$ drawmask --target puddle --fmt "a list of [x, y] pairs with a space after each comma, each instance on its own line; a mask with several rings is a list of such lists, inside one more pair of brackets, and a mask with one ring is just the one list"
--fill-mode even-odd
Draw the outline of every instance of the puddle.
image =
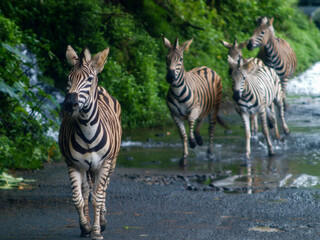
[[[303, 187], [320, 187], [320, 168], [320, 89], [318, 89], [318, 80], [314, 80], [320, 68], [315, 67], [295, 78], [289, 83], [287, 100], [289, 107], [286, 113], [286, 119], [291, 131], [290, 135], [285, 137], [285, 142], [272, 141], [276, 155], [272, 158], [268, 157], [268, 152], [264, 137], [260, 130], [258, 139], [251, 141], [252, 154], [250, 164], [246, 166], [244, 159], [245, 152], [244, 131], [242, 121], [232, 107], [223, 110], [220, 114], [231, 129], [233, 133], [226, 133], [224, 129], [218, 125], [215, 136], [214, 154], [215, 160], [209, 161], [206, 154], [208, 139], [208, 123], [204, 124], [201, 130], [201, 134], [204, 140], [204, 145], [194, 149], [189, 149], [188, 167], [182, 171], [178, 165], [182, 150], [182, 146], [176, 126], [158, 129], [140, 129], [128, 131], [124, 131], [122, 146], [117, 162], [119, 166], [149, 169], [170, 170], [187, 175], [192, 180], [195, 173], [206, 175], [208, 180], [202, 184], [198, 179], [194, 180], [204, 186], [211, 185], [229, 192], [244, 192], [251, 193], [273, 189], [288, 187], [298, 188]], [[187, 189], [194, 190], [194, 186], [188, 185]], [[312, 85], [317, 85], [311, 91]], [[303, 80], [305, 78], [305, 86]]]

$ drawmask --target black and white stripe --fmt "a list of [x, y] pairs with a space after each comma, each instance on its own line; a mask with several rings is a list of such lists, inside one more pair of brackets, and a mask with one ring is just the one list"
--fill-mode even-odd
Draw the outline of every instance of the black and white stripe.
[[177, 38], [172, 46], [170, 41], [164, 37], [164, 44], [169, 50], [167, 56], [167, 74], [166, 79], [170, 86], [167, 96], [167, 105], [171, 113], [171, 115], [179, 130], [183, 145], [183, 153], [180, 161], [180, 165], [185, 166], [187, 163], [188, 149], [187, 142], [188, 138], [186, 132], [184, 124], [184, 120], [188, 120], [190, 132], [189, 135], [189, 143], [191, 148], [195, 148], [197, 144], [202, 146], [202, 139], [199, 132], [202, 124], [206, 116], [209, 116], [209, 146], [208, 153], [212, 155], [213, 149], [213, 141], [215, 126], [218, 116], [219, 105], [221, 101], [222, 91], [222, 86], [221, 79], [215, 71], [207, 67], [199, 67], [195, 68], [190, 71], [185, 71], [183, 64], [183, 52], [188, 49], [192, 41], [192, 39], [179, 46]]
[[[224, 46], [228, 49], [228, 55], [232, 58], [234, 62], [238, 62], [243, 57], [242, 53], [242, 49], [247, 46], [248, 42], [249, 41], [245, 41], [239, 44], [238, 44], [236, 38], [233, 45], [225, 41], [221, 41]], [[251, 136], [253, 137], [257, 137], [258, 129], [258, 122], [257, 115], [252, 115], [250, 116], [251, 126]], [[265, 65], [262, 60], [258, 58], [254, 58], [250, 66], [251, 69], [248, 69], [248, 71], [252, 71], [256, 68], [258, 67], [265, 66]], [[230, 77], [232, 74], [232, 70], [233, 70], [230, 66], [229, 69], [229, 73]]]
[[[106, 190], [110, 180], [110, 176], [115, 167], [116, 161], [120, 147], [122, 130], [120, 120], [121, 110], [120, 105], [116, 99], [109, 95], [107, 91], [98, 85], [98, 81], [97, 74], [103, 70], [109, 50], [108, 48], [92, 57], [88, 49], [83, 50], [79, 59], [72, 46], [68, 46], [66, 55], [69, 62], [73, 67], [68, 76], [68, 80], [66, 97], [63, 106], [63, 117], [60, 129], [59, 140], [60, 149], [66, 161], [72, 188], [73, 202], [78, 212], [81, 232], [81, 237], [90, 234], [93, 239], [103, 239], [100, 232], [104, 230], [106, 222], [105, 215], [106, 209], [105, 204]], [[92, 195], [92, 202], [94, 209], [94, 219], [93, 226], [91, 227], [88, 207], [89, 191], [89, 182], [93, 182], [94, 188]]]
[[293, 76], [297, 66], [297, 61], [296, 54], [290, 46], [288, 42], [281, 38], [276, 37], [275, 34], [273, 24], [273, 18], [269, 19], [266, 17], [260, 17], [257, 22], [258, 26], [255, 30], [253, 35], [250, 39], [247, 48], [251, 50], [257, 47], [260, 47], [260, 51], [257, 58], [261, 58], [265, 64], [270, 67], [275, 69], [280, 78], [283, 91], [286, 92], [287, 85], [289, 78]]
[[284, 108], [283, 103], [284, 93], [282, 89], [279, 77], [273, 69], [266, 66], [257, 67], [252, 70], [253, 59], [246, 60], [241, 58], [237, 63], [228, 55], [228, 61], [229, 65], [232, 70], [233, 90], [234, 94], [233, 97], [236, 103], [236, 109], [242, 118], [245, 127], [246, 139], [246, 157], [250, 158], [251, 151], [250, 142], [250, 116], [258, 114], [260, 116], [262, 125], [263, 132], [266, 138], [269, 152], [269, 155], [273, 155], [274, 153], [271, 141], [270, 140], [267, 124], [267, 113], [269, 119], [274, 127], [276, 136], [280, 140], [273, 104], [275, 104], [278, 108], [280, 117], [285, 134], [289, 134], [289, 129], [285, 121], [284, 114]]

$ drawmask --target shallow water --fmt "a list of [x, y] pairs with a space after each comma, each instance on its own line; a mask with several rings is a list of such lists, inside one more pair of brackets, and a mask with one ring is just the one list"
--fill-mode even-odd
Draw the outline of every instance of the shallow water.
[[[208, 139], [207, 129], [208, 125], [204, 124], [201, 131], [204, 142], [203, 146], [198, 146], [194, 149], [189, 149], [188, 168], [181, 170], [178, 165], [182, 152], [182, 147], [176, 126], [159, 129], [141, 129], [124, 132], [122, 146], [118, 161], [118, 166], [152, 169], [180, 171], [191, 175], [195, 172], [212, 175], [218, 174], [223, 175], [223, 179], [213, 179], [209, 181], [216, 186], [240, 189], [244, 187], [250, 192], [256, 192], [267, 189], [282, 187], [315, 187], [320, 185], [320, 89], [317, 95], [316, 87], [308, 92], [305, 86], [311, 88], [319, 82], [315, 80], [318, 68], [314, 67], [308, 72], [293, 79], [289, 84], [287, 101], [289, 105], [286, 115], [287, 123], [291, 131], [290, 135], [285, 137], [285, 142], [273, 141], [273, 145], [276, 156], [268, 157], [267, 148], [263, 134], [259, 132], [258, 139], [252, 139], [251, 144], [252, 152], [250, 164], [245, 162], [244, 157], [245, 152], [244, 131], [240, 116], [231, 108], [224, 109], [220, 112], [225, 122], [232, 128], [232, 133], [228, 133], [219, 125], [216, 130], [214, 153], [214, 161], [209, 161], [206, 155]], [[302, 79], [306, 79], [303, 85]]]

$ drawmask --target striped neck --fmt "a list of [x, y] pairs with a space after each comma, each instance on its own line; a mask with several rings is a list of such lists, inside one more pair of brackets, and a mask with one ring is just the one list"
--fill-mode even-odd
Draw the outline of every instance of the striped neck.
[[178, 97], [180, 96], [182, 91], [183, 91], [185, 86], [186, 72], [183, 66], [183, 64], [180, 69], [179, 73], [177, 77], [177, 80], [172, 83], [171, 84], [171, 91], [174, 96]]
[[97, 102], [98, 94], [98, 89], [99, 88], [95, 87], [95, 91], [92, 93], [90, 95], [85, 105], [80, 111], [78, 119], [77, 119], [79, 124], [82, 125], [87, 126], [88, 124], [88, 122], [91, 126], [95, 124], [94, 121], [96, 114], [97, 116], [98, 106], [98, 100]]
[[272, 67], [274, 65], [274, 61], [277, 59], [274, 59], [274, 56], [277, 51], [277, 45], [276, 47], [275, 37], [270, 37], [267, 43], [264, 47], [265, 53], [265, 64], [268, 66]]

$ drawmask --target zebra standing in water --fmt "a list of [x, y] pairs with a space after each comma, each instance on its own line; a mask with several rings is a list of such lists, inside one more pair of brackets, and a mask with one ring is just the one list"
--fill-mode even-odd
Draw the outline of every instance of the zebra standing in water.
[[[68, 46], [66, 54], [67, 60], [73, 67], [68, 76], [67, 91], [66, 97], [63, 104], [64, 110], [59, 136], [59, 143], [60, 149], [67, 163], [72, 190], [72, 199], [78, 213], [82, 238], [90, 233], [91, 239], [103, 239], [100, 232], [105, 229], [106, 221], [105, 217], [106, 209], [105, 205], [106, 191], [110, 180], [110, 176], [114, 169], [116, 164], [116, 160], [120, 147], [122, 130], [121, 127], [121, 111], [120, 104], [103, 88], [98, 85], [98, 81], [97, 74], [103, 70], [109, 52], [109, 48], [97, 54], [92, 58], [88, 49], [84, 49], [79, 58], [71, 46]], [[88, 181], [94, 184], [94, 189], [92, 195], [92, 202], [94, 209], [94, 219], [93, 226], [91, 227], [88, 204], [89, 192], [89, 186]]]
[[[228, 55], [232, 58], [234, 62], [238, 62], [243, 57], [242, 53], [242, 49], [247, 46], [248, 42], [249, 41], [245, 41], [239, 44], [238, 44], [236, 38], [233, 45], [225, 41], [221, 41], [221, 42], [229, 51], [228, 50]], [[250, 116], [251, 126], [251, 132], [252, 136], [257, 136], [258, 128], [258, 123], [257, 114]], [[265, 66], [262, 60], [258, 58], [254, 58], [252, 62], [252, 64], [250, 64], [251, 70], [253, 70], [257, 67]], [[233, 70], [230, 66], [229, 69], [229, 73], [230, 77], [232, 74], [232, 70]]]
[[275, 128], [276, 137], [280, 139], [280, 135], [277, 132], [277, 126], [275, 113], [270, 106], [274, 103], [278, 106], [280, 118], [282, 123], [285, 134], [289, 134], [289, 129], [285, 121], [284, 114], [283, 100], [284, 94], [282, 90], [279, 77], [273, 69], [266, 66], [259, 67], [252, 70], [253, 59], [246, 60], [241, 58], [236, 62], [228, 55], [228, 61], [229, 65], [232, 70], [233, 90], [234, 94], [233, 97], [236, 103], [236, 109], [242, 118], [245, 127], [246, 139], [246, 156], [249, 160], [251, 154], [250, 139], [250, 123], [249, 119], [251, 114], [260, 114], [263, 132], [266, 138], [268, 147], [269, 154], [270, 156], [274, 155], [272, 144], [270, 140], [267, 124], [267, 113]]
[[287, 85], [288, 79], [294, 74], [297, 65], [297, 61], [296, 54], [290, 46], [288, 42], [281, 38], [276, 37], [273, 25], [274, 18], [269, 19], [266, 17], [259, 17], [257, 21], [258, 26], [255, 30], [253, 36], [251, 37], [247, 46], [248, 50], [252, 50], [257, 47], [260, 47], [260, 51], [258, 55], [258, 58], [262, 59], [265, 65], [275, 69], [280, 78], [283, 91], [286, 92]]
[[[195, 148], [197, 144], [202, 146], [202, 139], [199, 132], [205, 117], [209, 115], [209, 143], [208, 154], [211, 155], [213, 151], [213, 140], [216, 121], [222, 94], [222, 85], [221, 78], [211, 69], [203, 66], [195, 68], [187, 72], [184, 68], [183, 63], [183, 52], [188, 49], [193, 40], [194, 39], [187, 41], [180, 46], [177, 37], [173, 46], [169, 40], [163, 37], [165, 47], [169, 49], [166, 57], [167, 61], [167, 70], [166, 81], [170, 84], [170, 88], [168, 92], [166, 101], [172, 117], [178, 128], [183, 145], [183, 154], [180, 162], [180, 166], [185, 166], [187, 163], [188, 150], [187, 143], [187, 136], [184, 124], [184, 120], [188, 120], [190, 133], [189, 134], [189, 143], [191, 148]], [[195, 122], [197, 124], [194, 131]]]

